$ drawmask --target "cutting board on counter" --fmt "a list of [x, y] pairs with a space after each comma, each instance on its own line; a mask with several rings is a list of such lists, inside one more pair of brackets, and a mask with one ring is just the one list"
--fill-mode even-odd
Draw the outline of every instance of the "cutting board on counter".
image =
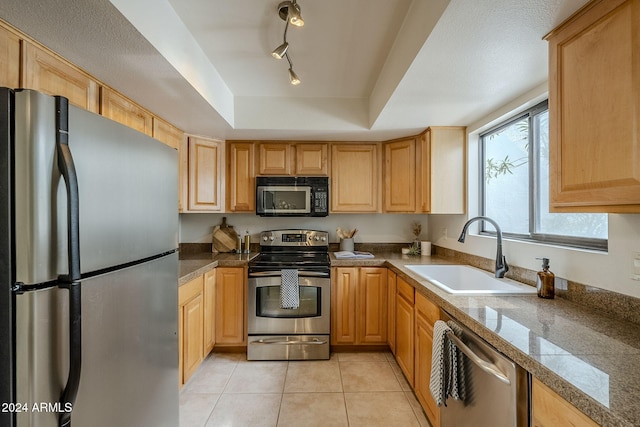
[[226, 217], [223, 217], [221, 224], [214, 227], [212, 240], [213, 248], [213, 252], [220, 252], [225, 253], [230, 252], [234, 252], [236, 248], [237, 234], [233, 228], [233, 226], [228, 225], [226, 221]]

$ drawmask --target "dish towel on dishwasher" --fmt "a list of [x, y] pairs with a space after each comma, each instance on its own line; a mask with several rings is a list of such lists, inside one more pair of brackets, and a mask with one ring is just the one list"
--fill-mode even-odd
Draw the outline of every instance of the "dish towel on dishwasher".
[[457, 347], [447, 336], [448, 331], [460, 337], [462, 334], [462, 330], [458, 325], [451, 321], [446, 323], [443, 321], [439, 320], [434, 323], [431, 375], [429, 387], [434, 400], [438, 406], [446, 405], [446, 401], [449, 396], [458, 400], [464, 400], [465, 396], [465, 380], [463, 366], [463, 360], [461, 356], [460, 351]]
[[299, 306], [299, 290], [298, 269], [281, 269], [281, 284], [280, 288], [281, 298], [281, 308], [286, 309], [297, 309]]

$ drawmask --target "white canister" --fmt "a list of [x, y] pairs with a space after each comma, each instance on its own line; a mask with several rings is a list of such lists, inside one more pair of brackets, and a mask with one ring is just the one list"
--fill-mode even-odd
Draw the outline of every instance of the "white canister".
[[343, 251], [353, 251], [354, 249], [354, 239], [352, 238], [345, 238], [340, 240], [340, 250]]
[[421, 255], [424, 256], [431, 256], [431, 242], [427, 241], [422, 241], [421, 244]]

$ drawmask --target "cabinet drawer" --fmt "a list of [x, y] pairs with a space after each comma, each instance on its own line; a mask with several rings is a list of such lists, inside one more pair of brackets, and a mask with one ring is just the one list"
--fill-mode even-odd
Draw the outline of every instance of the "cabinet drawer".
[[418, 314], [424, 316], [430, 325], [433, 325], [436, 321], [440, 319], [440, 310], [438, 306], [437, 306], [427, 298], [421, 294], [417, 293], [415, 297], [415, 306], [417, 310]]
[[412, 304], [414, 303], [414, 292], [415, 294], [414, 288], [410, 285], [403, 279], [401, 277], [397, 277], [397, 289], [398, 295], [402, 296], [407, 301]]
[[179, 292], [179, 305], [183, 305], [198, 295], [202, 293], [204, 284], [204, 276], [200, 276], [196, 278], [179, 287], [178, 294]]

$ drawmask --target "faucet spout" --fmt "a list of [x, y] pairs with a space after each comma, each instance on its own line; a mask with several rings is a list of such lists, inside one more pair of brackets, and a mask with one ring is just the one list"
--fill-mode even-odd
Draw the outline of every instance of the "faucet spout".
[[482, 216], [478, 216], [468, 220], [463, 227], [462, 231], [458, 240], [459, 242], [464, 243], [469, 225], [474, 222], [482, 220], [491, 223], [497, 231], [497, 251], [495, 265], [495, 278], [503, 278], [505, 274], [509, 269], [506, 259], [502, 252], [502, 232], [496, 221], [488, 217]]

